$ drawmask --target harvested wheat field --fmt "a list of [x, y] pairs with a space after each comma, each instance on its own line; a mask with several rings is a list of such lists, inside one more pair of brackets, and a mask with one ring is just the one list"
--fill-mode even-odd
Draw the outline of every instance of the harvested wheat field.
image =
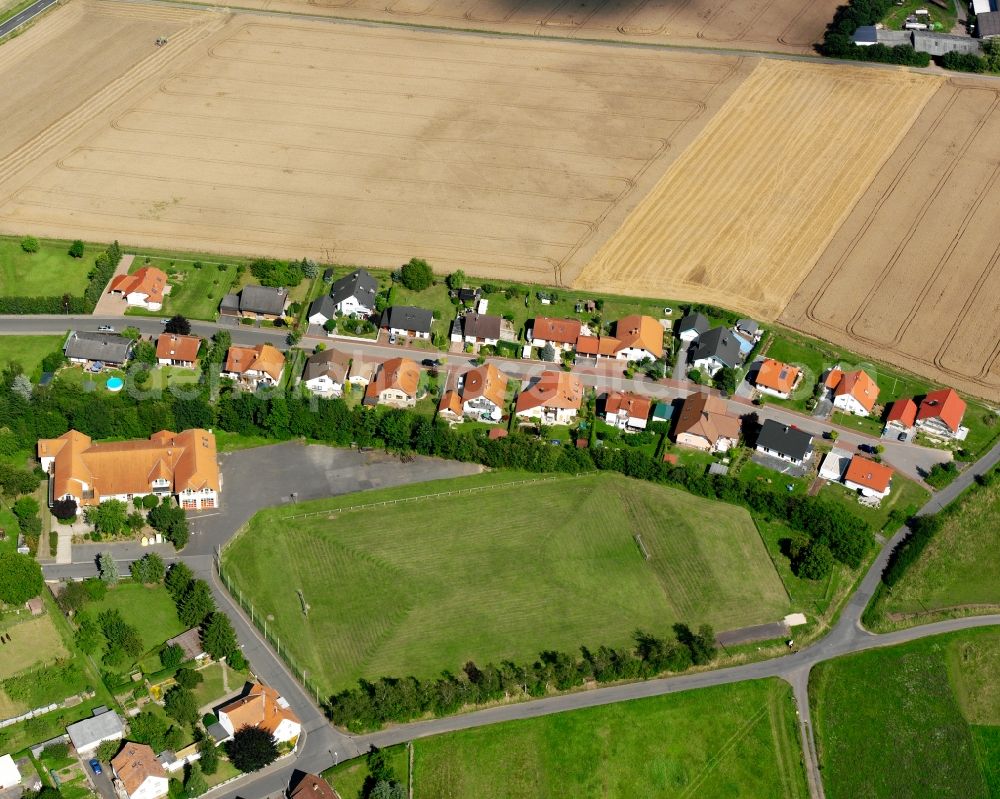
[[885, 164], [780, 317], [784, 323], [875, 357], [890, 361], [964, 391], [995, 400], [1000, 399], [1000, 218], [1000, 92], [989, 83], [952, 79], [940, 88], [894, 154]]
[[714, 47], [812, 54], [839, 2], [835, 0], [631, 0], [243, 0], [233, 4], [248, 8], [278, 10], [351, 18], [543, 36], [662, 43], [686, 46]]
[[941, 82], [937, 79], [905, 72], [767, 60], [761, 62], [689, 148], [676, 160], [653, 190], [576, 278], [568, 266], [562, 277], [580, 288], [712, 302], [772, 319], [779, 314], [847, 214]]
[[205, 30], [191, 49], [162, 69], [150, 69], [127, 98], [113, 104], [100, 123], [63, 140], [16, 175], [12, 157], [0, 164], [0, 226], [4, 231], [108, 239], [205, 251], [314, 257], [392, 267], [420, 254], [440, 269], [549, 282], [558, 279], [558, 267], [592, 240], [607, 236], [754, 66], [742, 58], [617, 50], [611, 60], [605, 47], [586, 44], [487, 39], [483, 37], [237, 16], [218, 31]]

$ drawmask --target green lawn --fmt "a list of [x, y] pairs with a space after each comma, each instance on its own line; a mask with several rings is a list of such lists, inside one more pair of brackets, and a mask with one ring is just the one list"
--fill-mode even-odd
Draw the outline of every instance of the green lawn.
[[[937, 32], [950, 33], [955, 24], [957, 19], [954, 5], [948, 2], [946, 10], [932, 3], [927, 3], [922, 0], [903, 0], [902, 5], [893, 5], [883, 18], [882, 21], [888, 29], [901, 30], [908, 16], [918, 9], [926, 9], [929, 13], [929, 19], [930, 29]], [[929, 21], [925, 19], [921, 21]]]
[[[746, 510], [616, 475], [587, 475], [397, 505], [286, 522], [287, 508], [261, 512], [224, 555], [228, 575], [270, 620], [269, 629], [325, 692], [347, 687], [360, 677], [415, 674], [424, 678], [473, 660], [529, 659], [546, 647], [574, 651], [582, 644], [626, 645], [637, 627], [665, 635], [673, 622], [710, 623], [720, 630], [780, 619], [790, 608], [788, 597]], [[298, 505], [296, 513], [517, 479], [522, 476], [502, 472]], [[639, 533], [652, 559], [646, 562], [632, 537]], [[303, 615], [299, 589], [311, 610]]]
[[0, 370], [12, 362], [18, 362], [23, 368], [25, 373], [35, 382], [41, 377], [41, 362], [48, 355], [60, 349], [65, 342], [66, 336], [6, 336], [0, 336]]
[[[86, 390], [92, 390], [99, 393], [106, 394], [114, 393], [107, 390], [107, 380], [112, 377], [127, 379], [126, 373], [122, 370], [106, 368], [98, 373], [85, 372], [83, 366], [71, 365], [60, 369], [56, 376], [56, 380]], [[92, 384], [91, 388], [86, 388]]]
[[[845, 504], [851, 512], [867, 521], [873, 530], [877, 532], [885, 527], [893, 510], [898, 509], [908, 517], [926, 503], [930, 497], [930, 492], [914, 481], [905, 477], [898, 472], [892, 477], [891, 492], [881, 503], [879, 508], [875, 509], [860, 504], [857, 500], [857, 494], [840, 484], [828, 483], [820, 490], [820, 496]], [[885, 533], [895, 533], [894, 529]]]
[[[1000, 605], [1000, 573], [997, 566], [997, 554], [1000, 550], [1000, 483], [973, 491], [945, 520], [944, 526], [902, 578], [882, 599], [882, 608], [887, 613], [917, 614], [964, 605]], [[927, 619], [913, 618], [907, 624], [923, 623]]]
[[71, 242], [56, 240], [40, 240], [40, 250], [32, 254], [25, 253], [20, 246], [21, 237], [0, 236], [0, 296], [48, 296], [68, 294], [81, 297], [88, 283], [87, 274], [93, 266], [95, 257], [104, 250], [104, 245], [86, 244], [84, 257], [77, 259], [69, 256], [68, 252]]
[[[364, 755], [326, 770], [321, 774], [338, 792], [343, 799], [356, 799], [361, 796], [362, 787], [369, 772]], [[405, 783], [408, 772], [408, 755], [406, 746], [398, 745], [386, 749], [388, 763], [395, 773], [398, 779]]]
[[974, 799], [991, 796], [986, 780], [995, 780], [1000, 726], [1000, 689], [995, 678], [1000, 671], [1000, 632], [994, 627], [923, 639], [909, 644], [838, 658], [818, 665], [811, 674], [810, 696], [818, 750], [827, 796], [831, 799], [863, 797], [900, 799], [924, 797]]
[[[504, 723], [414, 741], [414, 799], [533, 799], [537, 797], [675, 797], [781, 799], [808, 796], [796, 729], [796, 716], [790, 688], [776, 678], [711, 688]], [[357, 796], [357, 787], [367, 772], [363, 761], [331, 770], [327, 776], [345, 798]], [[402, 747], [392, 750], [392, 764], [398, 778], [405, 781], [407, 773], [406, 751]]]
[[[214, 320], [223, 296], [229, 292], [236, 277], [237, 266], [231, 259], [206, 256], [201, 261], [198, 256], [136, 256], [129, 273], [147, 265], [156, 267], [167, 273], [172, 292], [166, 296], [162, 310], [153, 312], [137, 308], [129, 308], [127, 315], [165, 317], [180, 314], [191, 319]], [[202, 264], [200, 268], [195, 268], [194, 263]]]
[[130, 582], [122, 582], [108, 591], [106, 597], [99, 602], [89, 602], [85, 609], [96, 619], [99, 613], [107, 609], [115, 608], [119, 610], [127, 623], [134, 626], [138, 629], [147, 652], [157, 652], [164, 641], [184, 631], [184, 627], [178, 619], [174, 603], [163, 586], [149, 587]]

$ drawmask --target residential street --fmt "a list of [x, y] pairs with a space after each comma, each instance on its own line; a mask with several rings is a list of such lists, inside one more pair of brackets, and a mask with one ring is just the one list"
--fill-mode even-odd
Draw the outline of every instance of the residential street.
[[[834, 428], [839, 432], [838, 447], [855, 449], [859, 444], [882, 445], [885, 449], [883, 460], [909, 477], [921, 481], [935, 463], [951, 460], [951, 452], [894, 441], [885, 441], [833, 423], [768, 404], [761, 408], [751, 405], [747, 399], [737, 397], [729, 400], [730, 412], [737, 415], [756, 413], [760, 420], [773, 419], [787, 425], [794, 425], [816, 436]], [[120, 332], [125, 326], [136, 326], [144, 335], [157, 337], [164, 330], [160, 319], [145, 317], [49, 316], [0, 316], [0, 335], [61, 334], [71, 329], [96, 330], [98, 325], [108, 324]], [[596, 365], [578, 365], [573, 370], [585, 385], [607, 390], [634, 391], [657, 399], [674, 400], [688, 396], [696, 388], [690, 381], [669, 379], [655, 382], [641, 376], [631, 379], [624, 378], [624, 365], [617, 361], [604, 361]], [[449, 370], [467, 368], [473, 359], [470, 355], [450, 353], [445, 356], [436, 352], [401, 346], [308, 336], [298, 346], [311, 351], [318, 342], [358, 358], [383, 360], [406, 354], [418, 362], [428, 357], [444, 357]], [[192, 333], [207, 338], [220, 329], [229, 330], [234, 343], [245, 344], [269, 343], [286, 349], [286, 333], [279, 329], [244, 326], [227, 320], [220, 323], [192, 322]], [[519, 360], [491, 357], [486, 359], [511, 376], [523, 380], [539, 374], [553, 365], [539, 361]]]

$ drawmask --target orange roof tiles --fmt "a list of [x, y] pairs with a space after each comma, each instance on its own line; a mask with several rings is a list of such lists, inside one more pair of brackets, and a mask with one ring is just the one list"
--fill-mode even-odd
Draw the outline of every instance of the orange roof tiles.
[[289, 799], [340, 799], [340, 795], [326, 781], [315, 775], [306, 773], [293, 791], [289, 795]]
[[503, 409], [508, 383], [508, 376], [491, 364], [484, 364], [465, 373], [462, 389], [462, 401], [466, 402], [482, 397], [486, 398], [499, 408]]
[[366, 397], [377, 399], [382, 392], [389, 389], [395, 389], [401, 391], [409, 397], [415, 397], [419, 384], [420, 370], [415, 362], [406, 358], [394, 358], [382, 363], [374, 378], [369, 384], [366, 391]]
[[653, 401], [646, 397], [630, 392], [610, 392], [605, 399], [605, 413], [617, 414], [623, 410], [631, 418], [637, 418], [648, 419]]
[[166, 779], [167, 774], [161, 763], [157, 759], [153, 749], [147, 745], [129, 741], [125, 743], [124, 748], [110, 761], [114, 772], [121, 781], [126, 791], [130, 795], [134, 794], [149, 777], [160, 777]]
[[447, 412], [460, 417], [463, 413], [463, 409], [461, 400], [458, 394], [455, 390], [448, 390], [442, 397], [438, 407], [439, 414]]
[[88, 436], [73, 430], [56, 439], [38, 441], [38, 457], [53, 457], [53, 495], [58, 498], [68, 494], [81, 497], [84, 484], [95, 493], [93, 499], [83, 499], [83, 505], [99, 504], [101, 497], [128, 494], [146, 494], [150, 492], [152, 481], [158, 478], [166, 479], [172, 493], [179, 493], [187, 489], [198, 491], [204, 488], [220, 489], [215, 437], [212, 433], [201, 429], [191, 429], [178, 433], [160, 431], [146, 440], [134, 440], [93, 444]]
[[888, 488], [894, 472], [892, 468], [859, 456], [854, 456], [851, 461], [845, 473], [845, 480], [882, 493]]
[[575, 347], [577, 354], [581, 355], [613, 357], [618, 352], [621, 347], [621, 343], [619, 339], [609, 336], [586, 336], [580, 335], [577, 340]]
[[146, 295], [148, 301], [162, 304], [164, 294], [167, 283], [167, 274], [156, 267], [144, 266], [131, 275], [118, 275], [112, 281], [109, 288], [109, 292], [118, 291], [124, 294], [138, 293]]
[[195, 336], [165, 333], [158, 338], [156, 351], [158, 359], [187, 361], [192, 362], [197, 360], [201, 339]]
[[941, 389], [928, 393], [921, 402], [917, 417], [918, 421], [927, 419], [938, 418], [953, 432], [957, 432], [961, 424], [966, 408], [966, 402], [952, 389]]
[[897, 422], [905, 427], [912, 427], [915, 422], [917, 411], [917, 405], [911, 397], [893, 402], [886, 417], [886, 422]]
[[714, 446], [719, 439], [725, 438], [737, 441], [741, 428], [740, 417], [729, 415], [726, 401], [718, 397], [702, 392], [696, 392], [684, 400], [675, 428], [675, 436], [686, 434], [703, 437]]
[[861, 370], [845, 372], [839, 369], [833, 369], [827, 379], [826, 386], [834, 390], [835, 397], [849, 394], [855, 398], [867, 411], [871, 411], [877, 400], [880, 389], [868, 374]]
[[583, 385], [579, 378], [569, 372], [545, 371], [526, 389], [521, 391], [516, 401], [516, 412], [520, 412], [538, 407], [548, 407], [560, 409], [579, 409], [582, 403]]
[[284, 355], [272, 345], [264, 343], [251, 347], [232, 345], [228, 352], [224, 371], [234, 374], [241, 375], [249, 371], [254, 371], [266, 374], [274, 381], [278, 381], [284, 368], [285, 360]]
[[565, 319], [556, 319], [544, 317], [538, 317], [534, 319], [531, 336], [535, 339], [540, 339], [561, 344], [575, 344], [580, 335], [582, 324], [579, 320]]
[[246, 726], [252, 726], [262, 728], [273, 734], [281, 723], [287, 719], [299, 725], [299, 720], [292, 710], [280, 701], [280, 696], [274, 689], [256, 682], [246, 695], [221, 708], [220, 712], [225, 713], [236, 731]]
[[769, 358], [764, 360], [760, 367], [755, 381], [757, 385], [782, 393], [790, 393], [801, 371], [796, 367]]
[[615, 327], [615, 334], [621, 343], [620, 349], [630, 348], [648, 350], [656, 359], [663, 356], [663, 340], [664, 330], [658, 321], [649, 316], [635, 315], [629, 315], [618, 320]]

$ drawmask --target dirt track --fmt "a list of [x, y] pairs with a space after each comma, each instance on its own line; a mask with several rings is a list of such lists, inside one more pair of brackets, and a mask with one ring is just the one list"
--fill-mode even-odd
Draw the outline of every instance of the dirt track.
[[939, 83], [936, 79], [904, 73], [763, 60], [649, 195], [575, 280], [576, 287], [714, 302], [771, 318], [778, 315], [837, 227]]
[[889, 161], [885, 164], [781, 316], [782, 322], [882, 360], [887, 360], [966, 391], [995, 400], [1000, 399], [1000, 244], [997, 211], [1000, 201], [1000, 94], [993, 85], [960, 79], [949, 81], [938, 91]]
[[549, 283], [558, 278], [558, 266], [607, 236], [752, 67], [739, 58], [625, 51], [609, 60], [606, 49], [583, 44], [501, 40], [311, 22], [275, 22], [237, 16], [216, 33], [210, 30], [167, 69], [149, 70], [103, 122], [52, 149], [47, 160], [32, 158], [29, 175], [0, 172], [0, 226], [5, 230], [109, 238], [212, 251], [304, 255], [391, 267], [422, 254], [441, 270], [456, 268], [494, 277], [500, 273]]
[[686, 46], [745, 49], [811, 54], [839, 3], [835, 0], [612, 0], [239, 0], [238, 5], [249, 8], [324, 14], [342, 18], [374, 20], [557, 37], [664, 43]]

